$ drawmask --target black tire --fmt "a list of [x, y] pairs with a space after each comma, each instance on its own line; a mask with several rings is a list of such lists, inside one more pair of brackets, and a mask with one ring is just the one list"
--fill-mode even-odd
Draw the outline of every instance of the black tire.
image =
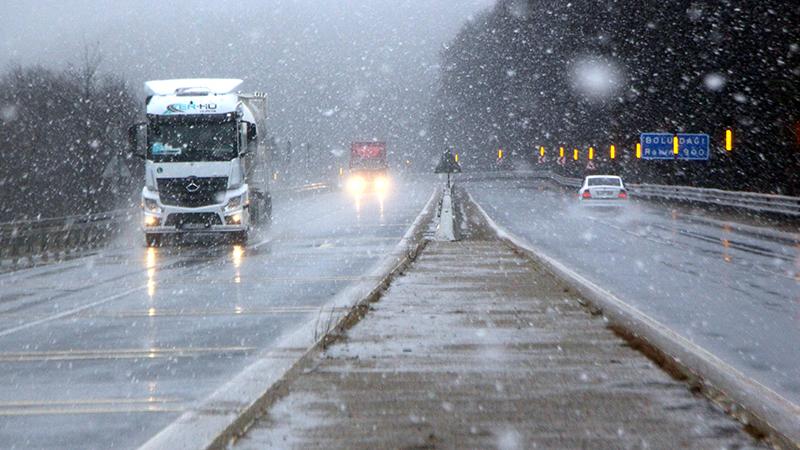
[[162, 243], [162, 235], [155, 233], [145, 233], [145, 240], [147, 247], [161, 247]]

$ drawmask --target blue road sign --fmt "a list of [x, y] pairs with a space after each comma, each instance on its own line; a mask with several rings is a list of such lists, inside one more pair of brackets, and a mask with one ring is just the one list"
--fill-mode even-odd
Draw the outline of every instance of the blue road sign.
[[[708, 160], [710, 155], [709, 148], [709, 136], [706, 134], [694, 134], [682, 133], [675, 135], [667, 133], [643, 133], [639, 136], [642, 149], [642, 159], [659, 160], [679, 159], [690, 160]], [[678, 136], [678, 155], [674, 155], [673, 144], [673, 137]]]

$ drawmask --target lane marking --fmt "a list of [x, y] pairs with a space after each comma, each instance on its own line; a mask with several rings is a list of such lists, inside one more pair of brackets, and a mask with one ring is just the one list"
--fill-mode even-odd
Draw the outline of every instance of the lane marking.
[[217, 347], [195, 348], [153, 348], [131, 349], [83, 350], [44, 351], [22, 352], [8, 352], [0, 353], [0, 362], [17, 362], [50, 361], [110, 359], [150, 359], [170, 357], [192, 357], [207, 354], [246, 353], [255, 351], [256, 347]]
[[[70, 316], [91, 308], [107, 303], [138, 291], [149, 289], [148, 283], [138, 287], [130, 289], [100, 300], [64, 311], [60, 313], [49, 316], [10, 328], [0, 331], [0, 338], [41, 324], [42, 324]], [[190, 267], [183, 270], [176, 271], [172, 276], [167, 276], [164, 281], [175, 278], [191, 270], [196, 270], [196, 267]], [[273, 238], [268, 238], [252, 245], [253, 247], [265, 244]], [[128, 275], [132, 276], [139, 273], [143, 273], [142, 269]], [[179, 258], [175, 263], [181, 262]], [[127, 277], [127, 274], [122, 277]]]
[[224, 316], [257, 315], [263, 316], [274, 315], [290, 315], [316, 313], [321, 309], [318, 307], [291, 307], [259, 308], [235, 307], [231, 309], [209, 310], [200, 309], [194, 310], [164, 310], [157, 308], [151, 310], [133, 311], [123, 311], [118, 313], [98, 314], [91, 314], [79, 315], [80, 318], [98, 318], [102, 317], [119, 318], [160, 317], [191, 317]]
[[[346, 276], [319, 276], [297, 277], [259, 277], [249, 284], [255, 286], [261, 285], [270, 282], [276, 282], [297, 284], [298, 283], [306, 283], [325, 282], [332, 281], [336, 282], [341, 281], [347, 282], [377, 279], [376, 277]], [[232, 281], [234, 277], [229, 275], [228, 277], [204, 277], [204, 282], [216, 283], [223, 282]], [[159, 286], [168, 286], [172, 283], [166, 282], [160, 282]], [[246, 272], [239, 275], [242, 278], [250, 278]], [[204, 286], [197, 286], [206, 291], [208, 288]]]
[[89, 408], [37, 408], [14, 410], [16, 409], [0, 409], [0, 417], [26, 416], [43, 415], [60, 415], [111, 414], [122, 413], [126, 414], [135, 413], [181, 413], [187, 410], [185, 407], [167, 407], [156, 405], [145, 405], [135, 408], [128, 407], [112, 408], [107, 407]]
[[[305, 306], [291, 307], [293, 306], [264, 308], [253, 308], [241, 306], [234, 306], [233, 308], [225, 309], [197, 309], [191, 310], [183, 309], [149, 308], [138, 310], [132, 310], [113, 312], [79, 313], [74, 316], [82, 319], [91, 318], [99, 318], [103, 317], [112, 318], [164, 317], [182, 317], [240, 315], [283, 315], [315, 313], [319, 311], [320, 307]], [[0, 319], [5, 318], [25, 318], [32, 319], [40, 316], [32, 316], [17, 314], [0, 314]]]
[[170, 413], [183, 412], [185, 408], [185, 399], [174, 397], [160, 397], [150, 396], [143, 398], [114, 398], [43, 400], [20, 400], [0, 401], [0, 416], [8, 417], [13, 416], [56, 415], [122, 413], [146, 413], [150, 412], [163, 413]]
[[50, 316], [0, 331], [0, 337], [6, 336], [29, 328], [55, 320], [70, 316], [85, 310], [91, 308], [107, 303], [135, 292], [147, 289], [147, 285], [143, 285], [138, 287], [130, 289], [103, 299], [87, 304]]
[[159, 404], [184, 402], [184, 399], [176, 397], [158, 397], [150, 396], [143, 398], [107, 398], [85, 399], [37, 400], [18, 400], [0, 401], [0, 408], [29, 407], [63, 406], [74, 405], [96, 405], [119, 404]]

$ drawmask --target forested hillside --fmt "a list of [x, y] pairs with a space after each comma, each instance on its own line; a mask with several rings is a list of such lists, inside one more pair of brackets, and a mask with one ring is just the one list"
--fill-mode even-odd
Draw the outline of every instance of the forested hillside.
[[14, 68], [0, 76], [0, 207], [5, 221], [39, 217], [51, 217], [114, 209], [122, 198], [128, 198], [134, 182], [140, 178], [113, 176], [112, 171], [102, 174], [116, 156], [116, 175], [132, 170], [140, 170], [141, 161], [128, 161], [126, 130], [135, 120], [139, 105], [126, 83], [116, 76], [104, 74], [99, 70], [100, 58], [87, 53], [87, 59], [80, 65], [59, 71], [36, 66]]
[[[537, 165], [540, 145], [545, 147], [547, 163], [541, 166], [577, 176], [585, 173], [589, 146], [594, 147], [596, 171], [622, 172], [629, 180], [800, 194], [800, 96], [800, 3], [772, 0], [756, 1], [702, 2], [693, 1], [643, 2], [636, 0], [618, 0], [602, 2], [569, 2], [534, 0], [500, 0], [496, 7], [471, 21], [442, 52], [442, 82], [434, 103], [433, 135], [437, 146], [458, 151], [467, 167], [520, 167], [526, 161]], [[710, 161], [638, 161], [633, 152], [641, 132], [708, 133], [711, 141]], [[725, 129], [733, 130], [734, 151], [724, 151]], [[555, 164], [559, 146], [566, 147], [566, 165]], [[508, 161], [497, 165], [498, 149], [502, 148]], [[608, 148], [614, 143], [618, 157], [611, 161]], [[572, 149], [579, 149], [579, 161], [572, 161]]]

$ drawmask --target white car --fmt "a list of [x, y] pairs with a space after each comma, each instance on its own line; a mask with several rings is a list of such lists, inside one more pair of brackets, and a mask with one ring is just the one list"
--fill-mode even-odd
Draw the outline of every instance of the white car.
[[604, 206], [622, 206], [627, 203], [628, 195], [621, 177], [612, 175], [592, 175], [585, 178], [583, 184], [578, 193], [579, 200], [582, 204]]

